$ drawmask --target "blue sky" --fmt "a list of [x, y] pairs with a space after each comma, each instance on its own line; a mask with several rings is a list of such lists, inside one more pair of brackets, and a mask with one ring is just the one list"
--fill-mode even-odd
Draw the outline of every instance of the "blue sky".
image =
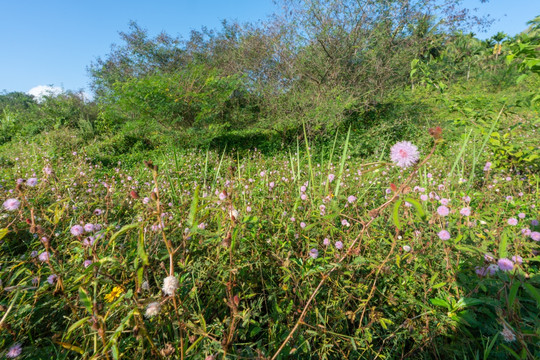
[[[187, 37], [190, 30], [206, 26], [211, 29], [219, 27], [221, 19], [233, 19], [243, 22], [264, 19], [276, 9], [272, 0], [159, 0], [150, 1], [130, 0], [47, 0], [0, 0], [0, 91], [27, 91], [39, 85], [52, 85], [72, 90], [87, 89], [89, 80], [86, 68], [96, 57], [107, 55], [112, 43], [119, 42], [118, 31], [127, 31], [129, 21], [134, 20], [153, 35], [163, 31], [169, 34]], [[499, 20], [487, 35], [500, 31], [513, 35], [524, 29], [527, 21], [540, 14], [540, 0], [492, 0], [487, 4], [481, 4], [479, 0], [463, 0], [468, 7], [481, 7], [481, 13], [490, 13]], [[480, 33], [481, 38], [488, 36]]]

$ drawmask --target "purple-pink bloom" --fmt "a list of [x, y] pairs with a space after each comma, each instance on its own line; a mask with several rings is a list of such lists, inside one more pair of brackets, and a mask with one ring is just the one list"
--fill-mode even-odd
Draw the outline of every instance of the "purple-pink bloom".
[[6, 354], [6, 358], [15, 358], [19, 356], [22, 352], [22, 346], [20, 343], [16, 343], [9, 348]]
[[418, 147], [407, 141], [403, 141], [397, 143], [391, 148], [390, 153], [391, 160], [398, 166], [404, 168], [409, 167], [418, 161], [419, 157]]
[[38, 179], [36, 178], [30, 178], [26, 181], [26, 185], [31, 187], [35, 187], [37, 185], [38, 181]]
[[84, 267], [86, 268], [92, 264], [92, 260], [85, 260], [83, 264]]
[[498, 266], [495, 264], [490, 264], [487, 268], [488, 273], [489, 271], [489, 275], [493, 276], [498, 270], [499, 272], [499, 266]]
[[316, 259], [318, 257], [319, 253], [317, 249], [315, 248], [314, 248], [310, 250], [310, 254], [308, 255], [314, 259]]
[[477, 275], [482, 277], [486, 275], [487, 273], [487, 268], [483, 267], [478, 267], [478, 265], [475, 269], [475, 271]]
[[485, 261], [490, 262], [491, 262], [495, 261], [494, 257], [492, 255], [488, 254], [484, 254], [484, 257]]
[[442, 230], [438, 233], [438, 237], [442, 240], [445, 241], [450, 239], [450, 233], [446, 230]]
[[335, 247], [338, 249], [342, 249], [343, 247], [343, 243], [341, 241], [337, 241], [335, 244]]
[[514, 226], [518, 224], [518, 220], [514, 218], [509, 218], [507, 222], [509, 225]]
[[71, 229], [70, 231], [73, 236], [79, 236], [83, 234], [84, 230], [82, 226], [80, 225], [74, 225]]
[[47, 282], [52, 285], [57, 279], [57, 275], [53, 274], [51, 275], [47, 278]]
[[420, 197], [420, 198], [422, 201], [426, 201], [428, 200], [428, 196], [424, 194], [423, 193]]
[[470, 216], [471, 212], [470, 208], [466, 207], [460, 210], [460, 214], [464, 216]]
[[50, 256], [48, 252], [46, 251], [44, 252], [42, 252], [38, 257], [38, 258], [41, 262], [45, 262], [49, 260]]
[[323, 241], [323, 245], [328, 246], [330, 244], [330, 240], [327, 238], [326, 237]]
[[446, 206], [442, 205], [437, 208], [437, 213], [441, 216], [447, 216], [449, 214], [449, 210]]
[[523, 262], [523, 260], [521, 256], [517, 255], [513, 256], [512, 257], [512, 261], [515, 263], [522, 264]]
[[18, 209], [20, 205], [20, 201], [16, 199], [12, 198], [8, 199], [3, 203], [4, 210], [5, 209], [8, 211], [13, 211]]
[[540, 232], [534, 231], [535, 232], [531, 232], [530, 236], [532, 240], [536, 241], [540, 241]]
[[356, 201], [357, 199], [354, 195], [350, 195], [347, 200], [348, 200], [349, 203], [352, 203]]
[[520, 219], [524, 219], [526, 216], [526, 214], [524, 213], [519, 213], [518, 216]]
[[84, 225], [84, 231], [87, 232], [92, 232], [96, 229], [95, 228], [94, 224], [89, 223]]
[[305, 222], [301, 222], [300, 225], [301, 228], [303, 229], [307, 226]]
[[502, 258], [498, 260], [498, 264], [499, 268], [503, 271], [509, 271], [513, 269], [514, 265], [514, 263], [510, 260], [506, 258]]
[[483, 170], [485, 171], [489, 171], [491, 168], [492, 163], [490, 162], [486, 162], [486, 163]]

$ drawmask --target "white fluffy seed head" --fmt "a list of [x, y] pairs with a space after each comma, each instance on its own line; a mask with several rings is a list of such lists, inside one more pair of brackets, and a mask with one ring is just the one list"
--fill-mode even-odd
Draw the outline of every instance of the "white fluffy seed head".
[[163, 289], [162, 287], [163, 292], [167, 295], [173, 295], [176, 290], [178, 287], [178, 280], [173, 276], [169, 276], [164, 279]]
[[501, 333], [503, 337], [506, 342], [512, 342], [516, 340], [516, 337], [512, 330], [510, 329], [505, 325], [504, 324], [502, 332]]
[[161, 307], [160, 303], [158, 302], [153, 302], [149, 304], [148, 303], [145, 314], [146, 317], [152, 317], [158, 315], [160, 311]]

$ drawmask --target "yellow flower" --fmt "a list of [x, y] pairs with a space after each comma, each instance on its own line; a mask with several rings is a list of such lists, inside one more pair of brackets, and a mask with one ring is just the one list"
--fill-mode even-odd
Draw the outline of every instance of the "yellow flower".
[[120, 296], [123, 292], [122, 288], [115, 286], [111, 292], [109, 294], [105, 295], [105, 299], [107, 302], [111, 302], [115, 300], [114, 299]]

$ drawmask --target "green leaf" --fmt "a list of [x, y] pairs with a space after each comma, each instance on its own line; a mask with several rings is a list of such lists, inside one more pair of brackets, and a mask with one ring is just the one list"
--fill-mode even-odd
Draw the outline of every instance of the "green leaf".
[[508, 239], [506, 235], [504, 233], [501, 237], [501, 239], [499, 245], [499, 258], [506, 258], [508, 254], [507, 249], [507, 241]]
[[405, 201], [413, 205], [417, 212], [417, 213], [421, 219], [425, 219], [426, 215], [426, 214], [421, 204], [417, 200], [410, 198], [406, 198]]
[[438, 298], [429, 299], [431, 300], [429, 301], [434, 305], [438, 306], [445, 307], [448, 309], [450, 309], [450, 304], [445, 300]]
[[480, 249], [479, 248], [465, 245], [455, 245], [455, 248], [458, 250], [465, 252], [476, 253], [483, 254], [484, 252]]
[[87, 316], [77, 321], [69, 327], [67, 331], [66, 338], [69, 338], [69, 335], [76, 329], [88, 321], [89, 318], [90, 320], [90, 316]]
[[138, 244], [137, 252], [139, 259], [141, 259], [143, 265], [149, 265], [149, 261], [148, 256], [145, 251], [144, 242], [144, 232], [142, 228], [143, 227], [141, 227]]
[[401, 225], [399, 219], [399, 209], [402, 203], [402, 201], [401, 199], [397, 201], [396, 202], [393, 209], [392, 216], [392, 220], [395, 226], [400, 230], [401, 230]]
[[79, 288], [79, 299], [81, 303], [87, 310], [91, 315], [93, 313], [92, 302], [87, 292], [84, 288], [80, 287]]
[[515, 299], [517, 295], [518, 290], [520, 286], [521, 285], [519, 281], [517, 281], [513, 283], [510, 289], [508, 297], [508, 303], [510, 307], [512, 307], [514, 303]]
[[136, 223], [135, 224], [131, 224], [123, 226], [120, 230], [111, 236], [110, 240], [111, 244], [117, 238], [121, 235], [125, 233], [131, 229], [135, 228], [140, 226], [140, 224]]
[[10, 231], [6, 228], [2, 229], [0, 229], [0, 239], [4, 238], [9, 232]]
[[115, 360], [119, 359], [119, 352], [116, 341], [115, 342], [112, 346], [111, 349], [112, 356]]
[[532, 285], [528, 283], [524, 283], [523, 286], [525, 289], [529, 294], [532, 297], [536, 300], [538, 308], [539, 306], [540, 308], [540, 293], [538, 289], [537, 289]]
[[432, 285], [432, 289], [437, 289], [446, 285], [446, 282], [441, 282], [437, 284], [433, 286]]

